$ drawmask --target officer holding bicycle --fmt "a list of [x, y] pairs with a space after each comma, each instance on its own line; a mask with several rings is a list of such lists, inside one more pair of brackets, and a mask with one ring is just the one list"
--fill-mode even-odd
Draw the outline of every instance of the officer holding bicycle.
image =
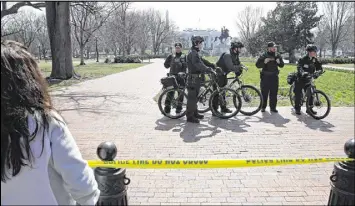
[[[302, 58], [298, 61], [297, 69], [298, 77], [295, 83], [294, 94], [295, 92], [295, 112], [297, 115], [301, 115], [300, 109], [301, 111], [302, 88], [305, 92], [310, 79], [306, 77], [308, 77], [311, 75], [317, 74], [313, 77], [318, 78], [320, 73], [324, 71], [323, 70], [321, 63], [318, 61], [317, 56], [317, 47], [314, 45], [310, 44], [306, 46], [307, 55]], [[309, 105], [313, 106], [313, 102], [311, 96], [309, 99]], [[306, 111], [308, 114], [311, 112], [316, 115], [316, 112], [311, 109]]]
[[[222, 87], [226, 86], [228, 82], [227, 75], [231, 72], [235, 72], [235, 76], [240, 76], [242, 72], [242, 66], [239, 59], [239, 55], [241, 51], [244, 46], [241, 42], [233, 41], [230, 46], [230, 50], [228, 52], [224, 52], [220, 57], [216, 64], [216, 65], [222, 69], [223, 70], [219, 72], [218, 81], [219, 86]], [[213, 106], [216, 111], [218, 108], [218, 94], [213, 100]], [[225, 107], [221, 108], [221, 112], [226, 113], [231, 113], [232, 111]], [[214, 86], [214, 90], [217, 90], [216, 86]]]
[[[186, 56], [182, 52], [182, 44], [180, 43], [175, 43], [175, 54], [172, 54], [167, 57], [164, 63], [164, 67], [168, 69], [169, 67], [170, 69], [168, 76], [174, 76], [179, 86], [185, 86], [185, 80], [180, 78], [177, 74], [181, 72], [186, 73], [187, 67]], [[171, 101], [174, 95], [174, 92], [170, 92], [169, 94], [168, 92], [165, 102], [165, 107], [164, 109], [165, 113], [170, 113], [171, 107]], [[177, 105], [176, 112], [176, 113], [180, 113], [182, 109], [182, 105]], [[183, 102], [184, 96], [180, 95], [181, 96], [178, 102], [181, 103]]]
[[207, 67], [203, 62], [202, 58], [199, 53], [202, 47], [202, 42], [204, 41], [203, 37], [199, 36], [194, 36], [191, 38], [192, 44], [191, 50], [187, 56], [187, 63], [189, 76], [187, 82], [187, 89], [188, 93], [187, 102], [187, 110], [186, 112], [187, 122], [199, 123], [199, 119], [203, 119], [203, 115], [198, 114], [197, 107], [197, 103], [198, 99], [197, 99], [200, 89], [203, 76], [201, 76], [205, 73], [215, 73], [211, 67]]
[[276, 53], [276, 43], [272, 42], [267, 43], [268, 51], [259, 57], [256, 63], [256, 67], [262, 69], [260, 76], [261, 80], [260, 85], [263, 101], [261, 112], [265, 112], [267, 104], [268, 97], [271, 99], [269, 104], [271, 112], [278, 112], [276, 108], [277, 104], [277, 98], [279, 83], [279, 76], [278, 78], [279, 72], [278, 67], [284, 67], [284, 63], [281, 55]]

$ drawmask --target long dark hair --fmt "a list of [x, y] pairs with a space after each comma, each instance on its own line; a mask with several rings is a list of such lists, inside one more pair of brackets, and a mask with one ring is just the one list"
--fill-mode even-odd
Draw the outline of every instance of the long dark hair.
[[[48, 90], [47, 84], [39, 69], [35, 59], [22, 44], [12, 41], [1, 41], [1, 181], [4, 182], [11, 177], [7, 177], [7, 170], [12, 171], [11, 176], [16, 176], [20, 171], [22, 166], [30, 166], [33, 160], [33, 155], [30, 147], [30, 143], [37, 134], [40, 126], [44, 127], [43, 134], [48, 129], [49, 113], [52, 108], [52, 105]], [[28, 123], [28, 116], [32, 114], [36, 122], [36, 128], [34, 132], [30, 134]], [[44, 137], [42, 143], [42, 155], [44, 144]]]

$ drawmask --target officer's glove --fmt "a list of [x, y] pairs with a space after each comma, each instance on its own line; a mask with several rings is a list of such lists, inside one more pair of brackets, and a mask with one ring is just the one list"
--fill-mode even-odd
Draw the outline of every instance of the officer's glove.
[[245, 65], [241, 65], [242, 69], [248, 71], [248, 69]]
[[265, 64], [267, 64], [270, 60], [270, 58], [265, 58], [264, 63]]
[[315, 72], [314, 75], [315, 80], [316, 79], [321, 76], [321, 73], [319, 72]]
[[280, 64], [280, 59], [276, 59], [277, 64]]
[[307, 72], [303, 72], [301, 73], [302, 77], [306, 77], [310, 74]]
[[217, 76], [217, 72], [211, 69], [211, 73], [216, 76]]

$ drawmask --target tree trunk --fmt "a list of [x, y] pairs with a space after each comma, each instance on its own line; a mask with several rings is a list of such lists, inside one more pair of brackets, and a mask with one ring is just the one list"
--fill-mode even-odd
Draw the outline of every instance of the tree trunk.
[[294, 49], [292, 49], [288, 51], [289, 57], [289, 63], [296, 63], [296, 60], [295, 53]]
[[80, 45], [80, 65], [85, 65], [84, 58], [84, 45]]
[[57, 79], [64, 79], [64, 80], [72, 78], [74, 71], [72, 59], [72, 47], [70, 21], [70, 12], [69, 7], [70, 2], [45, 2], [46, 6], [46, 14], [47, 24], [50, 42], [52, 59], [52, 71], [50, 77]]
[[86, 59], [90, 59], [91, 48], [89, 47], [87, 47], [86, 52], [87, 52], [87, 56]]
[[98, 45], [98, 41], [96, 37], [96, 57], [97, 61], [95, 62], [99, 62], [99, 54]]
[[333, 59], [336, 55], [337, 46], [336, 45], [332, 45], [332, 57]]
[[46, 59], [47, 50], [43, 48], [42, 47], [42, 51], [43, 59]]

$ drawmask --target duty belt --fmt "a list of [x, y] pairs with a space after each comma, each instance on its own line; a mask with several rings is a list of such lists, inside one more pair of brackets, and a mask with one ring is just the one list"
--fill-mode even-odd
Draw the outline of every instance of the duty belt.
[[196, 77], [194, 78], [198, 77], [202, 77], [202, 74], [188, 74], [192, 77]]

